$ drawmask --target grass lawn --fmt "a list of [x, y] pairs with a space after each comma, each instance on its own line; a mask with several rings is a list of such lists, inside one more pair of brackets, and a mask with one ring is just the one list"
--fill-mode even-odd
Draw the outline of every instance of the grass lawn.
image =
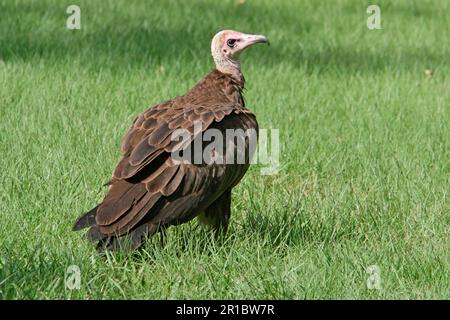
[[[1, 0], [0, 5], [0, 299], [168, 299], [178, 298], [335, 299], [447, 299], [449, 291], [449, 220], [448, 209], [450, 89], [450, 0], [376, 1], [381, 9], [382, 30], [368, 30], [366, 25], [368, 1], [225, 1], [31, 1]], [[92, 245], [70, 230], [75, 219], [103, 199], [106, 183], [119, 157], [119, 141], [135, 116], [149, 106], [184, 93], [213, 67], [209, 46], [212, 36], [219, 30], [228, 28], [269, 36], [272, 46], [252, 48], [242, 56], [247, 106], [256, 113], [261, 128], [280, 130], [280, 173], [270, 176], [260, 175], [260, 165], [252, 166], [233, 194], [232, 220], [227, 238], [219, 243], [195, 221], [169, 230], [165, 247], [155, 238], [137, 253], [99, 256]], [[63, 285], [67, 266], [78, 265], [81, 271], [81, 289], [71, 291]], [[81, 30], [66, 29], [66, 7], [77, 3], [81, 9]], [[374, 264], [380, 269], [381, 289], [369, 289], [367, 269]]]

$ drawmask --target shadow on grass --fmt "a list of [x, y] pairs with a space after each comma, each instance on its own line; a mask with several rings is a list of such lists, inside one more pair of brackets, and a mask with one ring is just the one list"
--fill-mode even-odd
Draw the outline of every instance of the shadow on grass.
[[[317, 21], [299, 18], [298, 14], [281, 5], [273, 12], [259, 4], [250, 3], [240, 6], [233, 2], [224, 3], [194, 2], [189, 3], [190, 10], [183, 15], [183, 5], [179, 8], [171, 4], [166, 8], [155, 8], [144, 2], [134, 3], [140, 10], [123, 13], [116, 7], [100, 6], [99, 1], [90, 7], [90, 2], [82, 2], [84, 27], [78, 31], [70, 31], [65, 28], [65, 3], [51, 5], [43, 2], [19, 2], [19, 5], [9, 4], [3, 6], [4, 16], [10, 16], [0, 26], [9, 31], [0, 32], [0, 56], [5, 62], [46, 60], [70, 62], [74, 59], [79, 59], [82, 65], [89, 65], [95, 68], [120, 69], [132, 66], [139, 68], [181, 61], [185, 63], [194, 64], [199, 61], [203, 64], [210, 60], [209, 53], [210, 38], [220, 29], [233, 27], [247, 32], [266, 33], [273, 44], [270, 50], [255, 50], [252, 54], [252, 62], [256, 65], [274, 66], [287, 63], [290, 67], [297, 68], [305, 66], [311, 71], [321, 71], [325, 69], [337, 69], [342, 73], [371, 72], [384, 69], [407, 70], [419, 65], [424, 68], [441, 64], [447, 59], [446, 54], [428, 50], [425, 46], [414, 48], [386, 46], [374, 48], [328, 44], [326, 38], [309, 43], [309, 39], [320, 37]], [[223, 18], [220, 22], [208, 17], [203, 19], [201, 13], [211, 13]], [[158, 23], [162, 20], [178, 19], [167, 27]], [[260, 25], [257, 19], [261, 19], [262, 30], [249, 30], [251, 25]], [[171, 11], [176, 9], [182, 12], [172, 18]], [[361, 31], [361, 37], [369, 37], [365, 31]], [[418, 9], [414, 7], [414, 14], [418, 14]], [[318, 34], [314, 35], [314, 29], [318, 29]], [[274, 23], [277, 27], [271, 32]], [[160, 16], [152, 12], [159, 12]]]
[[[233, 240], [227, 235], [216, 237], [211, 229], [201, 225], [195, 220], [181, 225], [169, 227], [164, 234], [159, 232], [148, 238], [137, 248], [130, 251], [124, 248], [112, 251], [108, 250], [97, 250], [98, 256], [105, 260], [114, 259], [118, 261], [125, 261], [130, 259], [136, 262], [145, 261], [150, 264], [155, 262], [163, 256], [167, 254], [171, 256], [175, 256], [181, 259], [187, 255], [202, 256], [204, 255], [209, 256], [218, 252], [216, 251], [226, 248], [227, 242]], [[95, 251], [95, 245], [92, 245], [92, 250]]]
[[312, 224], [302, 215], [298, 213], [287, 212], [283, 213], [270, 215], [251, 213], [242, 224], [243, 228], [242, 232], [245, 234], [250, 234], [274, 248], [277, 248], [284, 245], [289, 247], [296, 246], [303, 244], [331, 243], [340, 240], [345, 234], [345, 230], [335, 230], [332, 226], [331, 220], [330, 225], [324, 226], [316, 223]]

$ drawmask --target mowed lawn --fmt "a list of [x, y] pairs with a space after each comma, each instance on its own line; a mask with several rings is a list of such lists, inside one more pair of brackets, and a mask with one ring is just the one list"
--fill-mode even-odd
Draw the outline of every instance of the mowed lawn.
[[[179, 298], [334, 299], [447, 299], [449, 290], [449, 213], [448, 209], [450, 89], [450, 0], [380, 1], [382, 30], [368, 30], [366, 25], [368, 1], [102, 1], [30, 1], [2, 0], [0, 8], [0, 299], [175, 299]], [[187, 91], [213, 67], [209, 46], [212, 36], [222, 28], [267, 35], [272, 46], [257, 46], [242, 55], [242, 67], [247, 80], [245, 95], [248, 107], [256, 113], [261, 129], [280, 129], [280, 173], [269, 176], [261, 175], [261, 165], [252, 166], [233, 194], [232, 220], [227, 238], [219, 242], [196, 221], [169, 230], [164, 248], [156, 237], [135, 254], [118, 253], [100, 256], [82, 234], [70, 231], [74, 220], [102, 200], [106, 183], [119, 157], [119, 141], [135, 116], [149, 106]], [[81, 30], [66, 29], [66, 7], [77, 3], [81, 9]], [[71, 264], [81, 269], [81, 289], [70, 290], [64, 286], [65, 272]], [[366, 285], [373, 265], [379, 268], [380, 287], [372, 289]]]

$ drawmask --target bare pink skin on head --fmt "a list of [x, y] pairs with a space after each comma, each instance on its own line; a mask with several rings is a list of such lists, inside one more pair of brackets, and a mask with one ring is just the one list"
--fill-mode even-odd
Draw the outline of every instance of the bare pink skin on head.
[[223, 30], [216, 34], [213, 39], [211, 45], [211, 50], [214, 61], [218, 70], [225, 73], [229, 73], [239, 75], [240, 73], [240, 61], [239, 59], [242, 52], [247, 48], [258, 43], [265, 43], [269, 44], [269, 40], [264, 35], [257, 35], [247, 34], [231, 30]]

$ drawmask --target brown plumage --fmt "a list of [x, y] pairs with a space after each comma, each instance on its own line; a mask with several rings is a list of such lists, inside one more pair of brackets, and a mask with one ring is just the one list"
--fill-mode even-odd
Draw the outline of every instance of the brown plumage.
[[[138, 116], [124, 137], [121, 146], [122, 157], [113, 172], [108, 191], [102, 203], [79, 218], [74, 225], [74, 230], [90, 227], [86, 238], [98, 243], [99, 249], [115, 250], [120, 248], [133, 249], [141, 245], [145, 239], [170, 226], [181, 224], [199, 216], [200, 220], [209, 224], [217, 231], [226, 231], [230, 216], [231, 190], [241, 179], [248, 168], [250, 159], [249, 148], [249, 139], [245, 140], [246, 157], [244, 164], [216, 163], [207, 163], [203, 160], [200, 164], [177, 162], [170, 156], [176, 151], [192, 152], [194, 141], [200, 138], [200, 132], [194, 130], [196, 123], [201, 125], [201, 132], [211, 129], [218, 129], [224, 136], [222, 153], [229, 157], [230, 148], [236, 149], [236, 140], [227, 141], [225, 137], [225, 129], [258, 129], [256, 117], [246, 108], [242, 94], [244, 79], [240, 71], [239, 55], [247, 47], [258, 42], [268, 42], [265, 37], [248, 35], [233, 31], [221, 31], [214, 37], [211, 49], [217, 68], [194, 86], [187, 94], [159, 104], [148, 109]], [[182, 145], [171, 136], [178, 129], [185, 129], [190, 133], [189, 140]], [[204, 149], [206, 143], [200, 142]]]

